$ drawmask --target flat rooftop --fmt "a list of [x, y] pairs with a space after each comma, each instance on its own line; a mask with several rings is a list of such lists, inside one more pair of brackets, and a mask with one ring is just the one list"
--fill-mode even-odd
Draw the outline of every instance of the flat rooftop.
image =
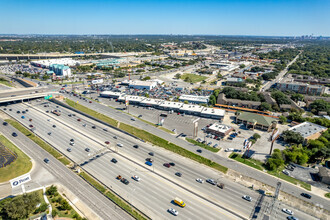
[[209, 108], [205, 107], [201, 112], [201, 114], [213, 115], [220, 116], [224, 117], [225, 113], [225, 110], [216, 108]]
[[183, 111], [196, 112], [200, 112], [206, 107], [198, 105], [193, 105], [185, 104], [179, 109]]
[[306, 138], [316, 133], [318, 133], [327, 130], [327, 128], [320, 125], [315, 124], [310, 122], [304, 122], [302, 123], [297, 125], [289, 129], [291, 131], [292, 131], [296, 132], [300, 134], [305, 138]]
[[215, 123], [209, 127], [208, 130], [211, 130], [219, 132], [224, 133], [232, 129], [232, 127], [227, 125]]

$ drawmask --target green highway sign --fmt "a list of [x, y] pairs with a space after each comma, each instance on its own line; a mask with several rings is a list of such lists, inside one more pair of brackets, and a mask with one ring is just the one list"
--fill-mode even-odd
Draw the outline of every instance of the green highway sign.
[[47, 100], [52, 98], [52, 95], [47, 95], [49, 96], [45, 96], [44, 99]]

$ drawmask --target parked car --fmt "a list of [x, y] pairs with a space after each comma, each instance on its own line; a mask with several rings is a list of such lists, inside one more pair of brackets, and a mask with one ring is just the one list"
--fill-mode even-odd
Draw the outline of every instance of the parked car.
[[287, 170], [283, 170], [282, 173], [284, 173], [284, 174], [289, 176], [290, 174]]

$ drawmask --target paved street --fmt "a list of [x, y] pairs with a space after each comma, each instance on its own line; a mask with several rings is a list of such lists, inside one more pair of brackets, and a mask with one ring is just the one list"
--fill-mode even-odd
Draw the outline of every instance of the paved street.
[[[13, 142], [17, 146], [21, 149], [30, 157], [40, 166], [41, 166], [54, 176], [57, 180], [60, 183], [76, 196], [76, 198], [86, 204], [87, 206], [92, 208], [95, 213], [103, 219], [130, 219], [131, 217], [124, 212], [98, 192], [96, 190], [66, 167], [37, 145], [33, 142], [27, 137], [22, 134], [14, 128], [9, 125], [5, 126], [2, 125], [3, 121], [0, 120], [1, 124], [0, 129], [1, 133]], [[46, 165], [43, 161], [44, 158], [50, 158], [50, 163]], [[12, 137], [12, 132], [18, 133], [18, 136], [15, 138]], [[43, 177], [48, 179], [48, 176]]]
[[[255, 179], [259, 181], [275, 187], [278, 179], [265, 173], [223, 157], [217, 154], [204, 150], [202, 154], [203, 156], [238, 172], [242, 172], [244, 169], [244, 175]], [[145, 130], [156, 135], [161, 137], [184, 148], [194, 152], [196, 151], [197, 147], [189, 143], [166, 132], [159, 129], [156, 129], [152, 126], [141, 121], [136, 120], [132, 125]], [[79, 98], [72, 96], [64, 95], [75, 101], [79, 101], [83, 105], [87, 107], [91, 108], [99, 112], [117, 120], [126, 123], [131, 124], [131, 117], [131, 116], [96, 102], [90, 103], [85, 102], [81, 102]], [[324, 198], [314, 195], [312, 200], [305, 199], [299, 195], [303, 192], [310, 193], [310, 192], [293, 185], [290, 183], [282, 181], [282, 190], [301, 199], [312, 203], [318, 206], [321, 206], [326, 209], [330, 211], [330, 203]]]

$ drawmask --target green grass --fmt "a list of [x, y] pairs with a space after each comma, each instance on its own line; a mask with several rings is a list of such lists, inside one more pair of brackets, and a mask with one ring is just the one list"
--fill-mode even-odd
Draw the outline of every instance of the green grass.
[[59, 158], [57, 159], [65, 165], [69, 165], [71, 162], [70, 160], [65, 157], [61, 157], [63, 158]]
[[[158, 146], [166, 149], [173, 152], [203, 164], [218, 170], [224, 173], [227, 173], [228, 168], [223, 166], [203, 157], [185, 149], [172, 143], [170, 143], [164, 139], [145, 131], [124, 123], [120, 123], [119, 128], [139, 138]], [[109, 121], [114, 121], [113, 123], [117, 125], [117, 121], [106, 116], [74, 102], [72, 100], [66, 99], [66, 101], [70, 106], [75, 108], [83, 112], [89, 114], [91, 111], [94, 115], [92, 116], [106, 122]], [[79, 109], [76, 107], [80, 107]]]
[[326, 193], [324, 196], [327, 198], [330, 198], [330, 193]]
[[90, 115], [91, 116], [103, 121], [115, 127], [117, 127], [118, 123], [117, 121], [113, 119], [95, 111], [84, 106], [69, 99], [65, 99], [65, 102], [70, 106], [85, 113]]
[[185, 80], [187, 76], [188, 77], [191, 79], [191, 83], [194, 83], [202, 81], [206, 79], [208, 77], [204, 76], [196, 75], [197, 74], [184, 73], [181, 77], [182, 80]]
[[32, 162], [31, 162], [29, 157], [18, 148], [2, 135], [0, 135], [0, 142], [9, 149], [17, 155], [17, 159], [9, 165], [5, 166], [7, 167], [0, 168], [0, 182], [4, 182], [9, 181], [9, 180], [22, 175], [29, 172], [31, 170], [32, 166]]
[[208, 150], [213, 152], [217, 152], [221, 149], [219, 148], [214, 148], [209, 146], [205, 144], [199, 143], [198, 141], [188, 138], [186, 138], [187, 141], [193, 144]]
[[82, 171], [79, 175], [81, 176], [92, 185], [97, 189], [103, 193], [105, 193], [106, 190], [105, 187], [102, 186], [99, 182], [95, 180], [90, 176], [87, 174], [83, 172]]
[[7, 80], [3, 78], [0, 78], [0, 84], [1, 84], [5, 85], [9, 87], [13, 87], [13, 85]]
[[133, 208], [127, 203], [120, 198], [118, 197], [110, 191], [107, 191], [105, 187], [89, 175], [83, 172], [79, 174], [81, 176], [92, 185], [100, 191], [106, 196], [110, 199], [116, 204], [120, 207], [122, 208], [133, 216], [137, 219], [147, 219], [141, 215], [138, 211]]
[[7, 119], [4, 121], [7, 121], [9, 123], [18, 130], [29, 138], [45, 150], [66, 165], [67, 165], [67, 160], [63, 159], [60, 159], [64, 156], [61, 154], [56, 150], [52, 147], [46, 143], [41, 139], [35, 135], [19, 123], [16, 121], [11, 119]]
[[242, 155], [235, 153], [231, 153], [230, 158], [247, 165], [259, 170], [263, 171], [266, 170], [268, 174], [275, 176], [281, 179], [294, 184], [296, 185], [300, 185], [303, 188], [309, 191], [311, 191], [311, 185], [300, 180], [298, 180], [292, 177], [285, 175], [282, 171], [284, 168], [284, 166], [283, 166], [277, 169], [279, 170], [273, 171], [267, 170], [266, 168], [263, 162], [258, 160], [252, 159], [246, 159], [242, 158]]
[[263, 163], [260, 161], [252, 159], [246, 159], [242, 158], [242, 155], [235, 153], [231, 153], [229, 157], [230, 158], [247, 165], [259, 170], [263, 171], [264, 170]]

